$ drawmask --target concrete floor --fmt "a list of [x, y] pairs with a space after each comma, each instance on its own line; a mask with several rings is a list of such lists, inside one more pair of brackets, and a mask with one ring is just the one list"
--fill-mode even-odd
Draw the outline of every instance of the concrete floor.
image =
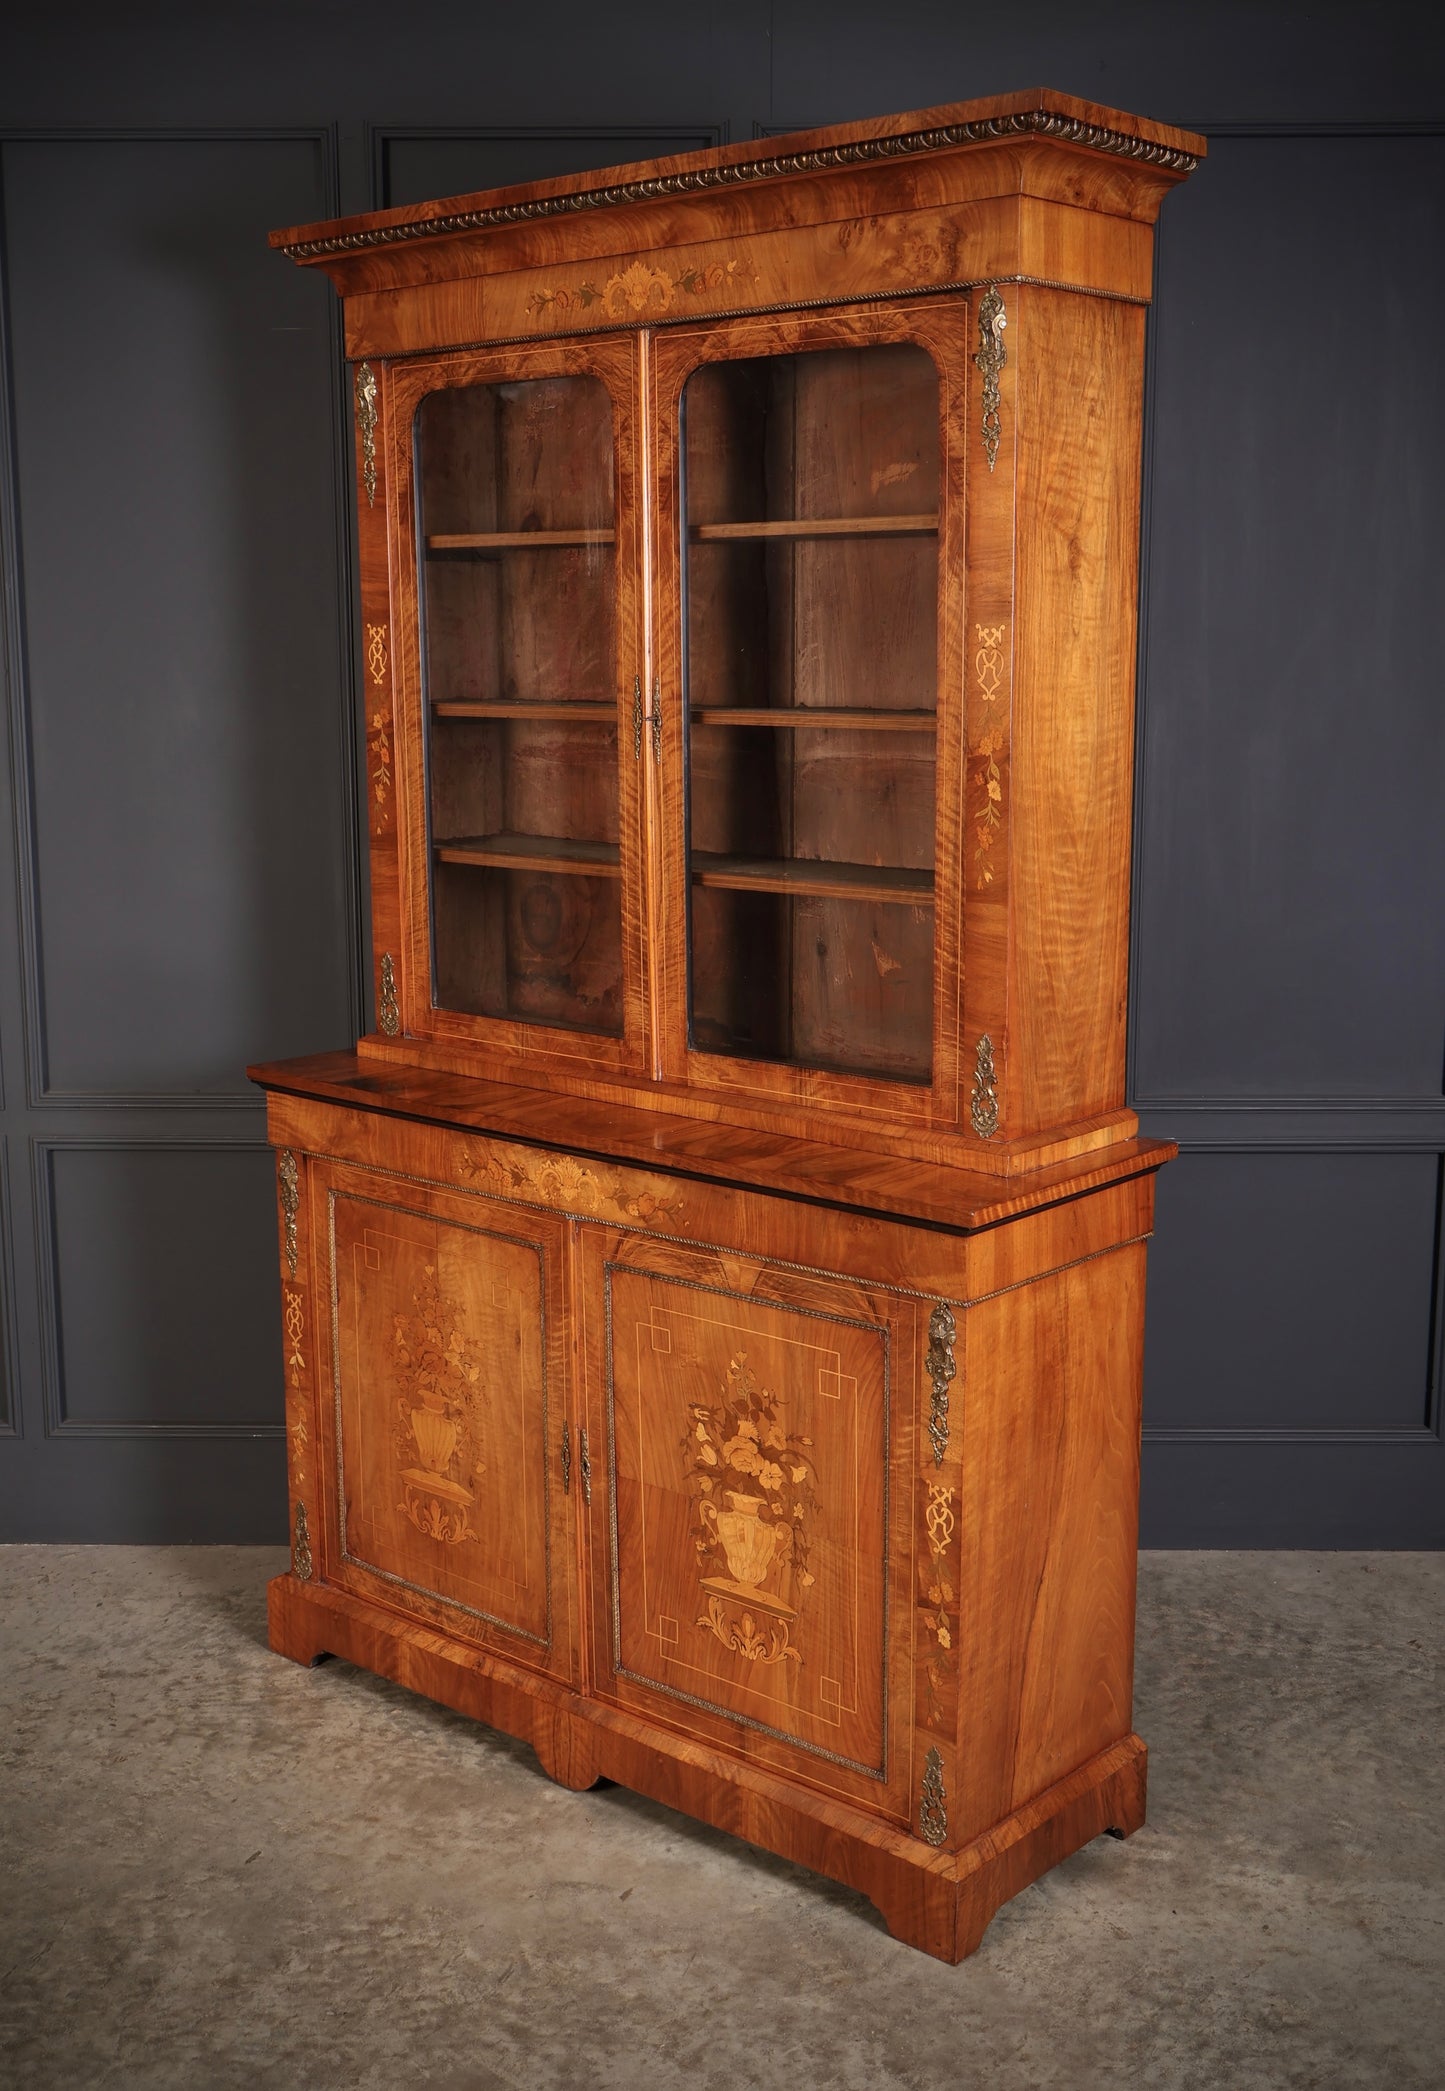
[[263, 1588], [283, 1558], [271, 1549], [162, 1550], [0, 1548], [0, 2084], [29, 2090], [368, 2091], [628, 2086], [630, 2091], [933, 2091], [933, 2087], [1228, 2087], [1228, 2091], [1445, 2085], [1445, 1918], [1439, 1768], [1445, 1555], [1150, 1555], [1142, 1563], [1138, 1726], [1151, 1744], [1151, 1820], [1128, 1844], [1101, 1838], [1002, 1911], [974, 1959], [952, 1970], [892, 1942], [862, 1899], [614, 1788], [572, 1796], [543, 1779], [528, 1750], [339, 1663], [307, 1673], [265, 1650]]

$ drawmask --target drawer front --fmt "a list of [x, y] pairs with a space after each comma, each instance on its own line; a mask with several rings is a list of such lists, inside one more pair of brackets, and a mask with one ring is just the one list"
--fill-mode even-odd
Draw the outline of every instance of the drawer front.
[[563, 1225], [515, 1208], [485, 1210], [433, 1186], [333, 1165], [325, 1173], [324, 1247], [332, 1342], [327, 1430], [334, 1487], [330, 1507], [329, 1578], [523, 1663], [574, 1675], [570, 1461], [562, 1452], [566, 1413], [561, 1285], [565, 1239]]
[[898, 1385], [909, 1347], [913, 1305], [729, 1254], [710, 1256], [585, 1229], [584, 1261], [591, 1379], [587, 1405], [604, 1449], [603, 1498], [594, 1499], [592, 1543], [596, 1688], [621, 1703], [891, 1814], [906, 1815], [906, 1727], [910, 1717], [909, 1522], [902, 1462], [910, 1435], [912, 1384]]

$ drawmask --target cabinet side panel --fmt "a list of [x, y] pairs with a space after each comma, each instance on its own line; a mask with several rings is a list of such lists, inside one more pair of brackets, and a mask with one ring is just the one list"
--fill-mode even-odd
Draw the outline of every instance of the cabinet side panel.
[[966, 1316], [968, 1372], [964, 1408], [961, 1814], [964, 1835], [978, 1833], [1130, 1732], [1145, 1249], [1135, 1243], [973, 1309]]
[[1010, 1045], [1002, 1098], [1006, 1128], [1014, 1137], [1123, 1107], [1144, 313], [1132, 305], [1020, 286], [1009, 350], [1017, 355], [1017, 630], [1011, 800], [1011, 942]]

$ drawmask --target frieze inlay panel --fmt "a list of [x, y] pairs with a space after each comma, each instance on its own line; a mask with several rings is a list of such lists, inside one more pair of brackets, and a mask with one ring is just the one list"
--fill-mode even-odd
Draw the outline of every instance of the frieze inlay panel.
[[559, 1210], [586, 1216], [651, 1225], [681, 1224], [686, 1205], [675, 1185], [661, 1180], [627, 1179], [613, 1171], [581, 1162], [570, 1156], [541, 1151], [476, 1147], [459, 1142], [452, 1162], [458, 1176], [469, 1186], [537, 1200]]
[[638, 260], [604, 280], [600, 287], [589, 278], [571, 285], [541, 285], [527, 300], [528, 313], [563, 318], [580, 312], [615, 321], [654, 319], [672, 311], [680, 299], [712, 297], [732, 284], [747, 285], [755, 282], [755, 274], [742, 259], [735, 258], [695, 266], [674, 274], [658, 266]]

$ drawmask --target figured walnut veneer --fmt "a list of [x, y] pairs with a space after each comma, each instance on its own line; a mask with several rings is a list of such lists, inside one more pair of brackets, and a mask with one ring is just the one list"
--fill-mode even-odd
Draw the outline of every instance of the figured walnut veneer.
[[1144, 1258], [1163, 1143], [1139, 1140], [1124, 1085], [1143, 327], [1158, 205], [1204, 149], [1189, 133], [1035, 91], [282, 232], [273, 243], [342, 291], [354, 381], [376, 1030], [351, 1051], [262, 1066], [277, 1173], [293, 1568], [270, 1587], [272, 1646], [302, 1662], [337, 1653], [529, 1741], [549, 1775], [573, 1789], [610, 1777], [862, 1890], [897, 1936], [949, 1961], [973, 1951], [998, 1904], [1095, 1834], [1143, 1821], [1145, 1751], [1131, 1724]]

